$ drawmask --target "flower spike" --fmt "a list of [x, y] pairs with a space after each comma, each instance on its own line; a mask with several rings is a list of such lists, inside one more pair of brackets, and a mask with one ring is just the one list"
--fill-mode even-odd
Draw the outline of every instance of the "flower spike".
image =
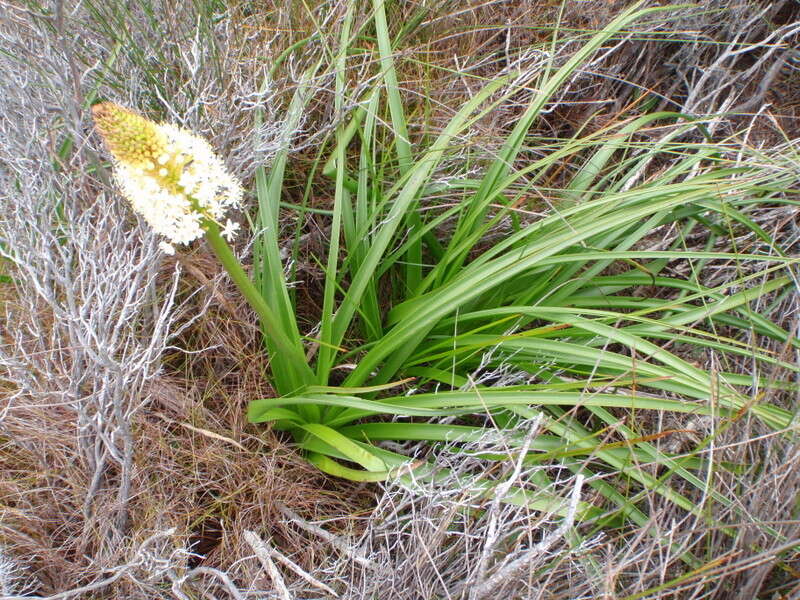
[[[187, 244], [203, 236], [210, 223], [221, 224], [229, 210], [240, 206], [242, 187], [239, 181], [227, 171], [223, 162], [214, 152], [206, 140], [182, 128], [166, 123], [158, 124], [126, 108], [111, 102], [105, 102], [92, 107], [96, 128], [114, 159], [114, 174], [120, 189], [135, 211], [141, 215], [155, 231], [167, 239], [160, 246], [168, 253], [173, 244]], [[228, 222], [225, 232], [232, 236], [236, 228]]]

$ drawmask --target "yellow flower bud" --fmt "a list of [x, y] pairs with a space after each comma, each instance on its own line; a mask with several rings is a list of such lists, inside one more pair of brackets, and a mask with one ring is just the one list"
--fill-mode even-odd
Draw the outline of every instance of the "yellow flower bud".
[[134, 166], [145, 168], [159, 157], [165, 154], [166, 144], [166, 139], [159, 131], [156, 124], [133, 112], [112, 102], [105, 102], [93, 106], [92, 111], [96, 127], [103, 138], [109, 150], [116, 160]]

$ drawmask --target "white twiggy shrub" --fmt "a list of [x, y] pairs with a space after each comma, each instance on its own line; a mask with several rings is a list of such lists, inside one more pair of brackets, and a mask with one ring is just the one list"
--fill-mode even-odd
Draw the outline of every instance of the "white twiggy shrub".
[[15, 559], [0, 545], [0, 597], [9, 596], [25, 593], [30, 583], [25, 571]]
[[[129, 225], [129, 211], [87, 175], [89, 161], [82, 168], [54, 168], [48, 149], [50, 120], [43, 109], [54, 101], [46, 95], [46, 87], [31, 84], [30, 73], [16, 72], [6, 62], [0, 87], [3, 117], [0, 124], [0, 254], [17, 290], [13, 302], [3, 303], [5, 338], [0, 350], [0, 369], [12, 391], [0, 405], [0, 435], [41, 459], [43, 472], [54, 469], [46, 457], [60, 444], [71, 445], [68, 435], [74, 436], [74, 449], [63, 448], [63, 456], [75, 453], [72, 467], [85, 478], [83, 510], [85, 532], [97, 529], [106, 532], [105, 541], [118, 540], [126, 528], [135, 446], [132, 423], [135, 413], [149, 404], [148, 383], [160, 371], [160, 358], [173, 334], [177, 334], [175, 301], [179, 273], [157, 285], [159, 258], [156, 236]], [[102, 511], [114, 518], [100, 518], [94, 507], [100, 493], [115, 500]], [[50, 446], [36, 441], [46, 435]], [[85, 161], [85, 156], [77, 155], [70, 160]], [[71, 128], [72, 137], [81, 133]]]
[[[81, 457], [90, 475], [84, 510], [89, 515], [92, 501], [112, 463], [119, 469], [117, 528], [123, 529], [125, 509], [129, 496], [134, 445], [131, 423], [134, 413], [148, 403], [146, 384], [160, 370], [160, 358], [174, 329], [173, 323], [177, 273], [165, 297], [158, 298], [156, 287], [158, 268], [156, 245], [152, 237], [142, 244], [141, 233], [125, 224], [124, 211], [103, 194], [83, 208], [71, 181], [58, 191], [43, 179], [33, 180], [29, 176], [18, 194], [6, 188], [0, 229], [4, 238], [15, 241], [3, 247], [2, 256], [13, 263], [19, 301], [17, 308], [6, 307], [6, 318], [12, 343], [0, 349], [0, 364], [17, 390], [3, 411], [6, 419], [14, 420], [15, 412], [45, 404], [61, 415], [58, 426], [73, 423]], [[62, 218], [53, 220], [61, 200]]]
[[[478, 442], [458, 443], [436, 452], [435, 462], [440, 468], [434, 476], [415, 479], [412, 474], [386, 485], [358, 540], [331, 539], [330, 532], [315, 533], [330, 542], [342, 556], [338, 562], [320, 566], [313, 576], [331, 585], [337, 581], [346, 582], [341, 597], [350, 600], [365, 600], [390, 596], [396, 600], [409, 600], [421, 598], [450, 598], [454, 600], [475, 600], [501, 598], [547, 598], [546, 576], [539, 576], [539, 570], [554, 561], [569, 566], [572, 575], [587, 578], [582, 564], [571, 557], [590, 549], [595, 537], [571, 545], [569, 538], [585, 486], [582, 475], [556, 478], [548, 491], [563, 497], [562, 511], [566, 516], [544, 513], [503, 501], [512, 487], [522, 487], [533, 491], [529, 483], [540, 467], [527, 467], [521, 460], [534, 436], [540, 433], [541, 419], [534, 419], [520, 426], [528, 428], [527, 442], [512, 442], [501, 432], [490, 432]], [[510, 460], [501, 463], [484, 460], [485, 454], [506, 454]], [[318, 527], [299, 523], [296, 515], [292, 520], [313, 534]]]

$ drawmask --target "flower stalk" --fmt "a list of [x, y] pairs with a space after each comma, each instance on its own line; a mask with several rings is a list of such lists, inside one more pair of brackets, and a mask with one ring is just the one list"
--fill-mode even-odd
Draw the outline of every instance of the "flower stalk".
[[229, 245], [222, 236], [219, 226], [214, 221], [208, 221], [205, 225], [207, 242], [233, 281], [247, 301], [259, 317], [262, 327], [284, 354], [292, 358], [292, 363], [298, 365], [303, 364], [307, 369], [299, 369], [301, 378], [304, 379], [313, 374], [308, 366], [302, 348], [299, 344], [294, 344], [279, 326], [278, 318], [258, 291], [242, 267]]

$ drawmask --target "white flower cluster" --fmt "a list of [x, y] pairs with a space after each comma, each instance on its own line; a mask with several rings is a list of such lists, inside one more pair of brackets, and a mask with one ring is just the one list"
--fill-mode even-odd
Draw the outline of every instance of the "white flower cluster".
[[[166, 139], [165, 152], [157, 158], [158, 174], [165, 178], [168, 174], [167, 164], [177, 164], [181, 170], [176, 186], [164, 186], [162, 181], [151, 176], [150, 170], [120, 162], [117, 166], [115, 174], [119, 185], [135, 211], [141, 215], [156, 232], [162, 235], [173, 244], [187, 244], [205, 235], [202, 225], [204, 219], [221, 222], [229, 210], [240, 206], [242, 190], [238, 181], [228, 173], [224, 165], [205, 140], [171, 124], [159, 124], [158, 128]], [[239, 225], [228, 220], [223, 232], [230, 241]], [[162, 248], [169, 252], [171, 247], [167, 244], [162, 244]]]
[[[213, 151], [208, 142], [186, 130], [170, 124], [157, 124], [110, 102], [96, 106], [94, 110], [99, 129], [115, 158], [115, 176], [119, 186], [134, 210], [142, 216], [155, 231], [167, 239], [160, 246], [165, 252], [174, 253], [173, 244], [187, 244], [203, 236], [210, 221], [221, 225], [229, 210], [240, 206], [242, 191], [240, 182], [228, 173], [223, 162]], [[228, 218], [221, 232], [230, 242], [239, 226]]]

